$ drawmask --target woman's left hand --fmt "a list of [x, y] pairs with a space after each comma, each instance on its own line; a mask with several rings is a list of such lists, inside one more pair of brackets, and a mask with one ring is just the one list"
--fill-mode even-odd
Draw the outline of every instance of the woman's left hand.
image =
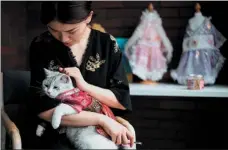
[[67, 75], [68, 75], [74, 78], [76, 82], [77, 88], [78, 88], [83, 91], [85, 91], [86, 87], [87, 89], [88, 84], [84, 79], [80, 71], [77, 67], [69, 67], [65, 68], [59, 68], [59, 71], [66, 74]]

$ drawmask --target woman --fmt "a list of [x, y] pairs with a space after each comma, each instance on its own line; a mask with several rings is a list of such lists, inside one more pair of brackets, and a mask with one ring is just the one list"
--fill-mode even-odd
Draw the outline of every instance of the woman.
[[[129, 93], [129, 87], [122, 63], [122, 55], [118, 48], [115, 40], [111, 35], [90, 29], [89, 24], [92, 18], [93, 12], [91, 9], [91, 2], [76, 1], [72, 2], [43, 2], [41, 9], [41, 22], [47, 26], [48, 31], [35, 38], [32, 42], [30, 48], [31, 85], [31, 87], [39, 87], [39, 88], [31, 88], [31, 96], [30, 103], [33, 111], [42, 121], [44, 120], [50, 122], [54, 109], [60, 103], [46, 96], [40, 96], [39, 92], [40, 85], [45, 76], [44, 73], [43, 68], [53, 69], [57, 67], [61, 71], [71, 76], [76, 81], [75, 83], [78, 88], [88, 93], [93, 97], [112, 108], [115, 115], [120, 115], [127, 111], [131, 110], [131, 103]], [[101, 114], [91, 112], [83, 111], [80, 114], [64, 116], [61, 121], [61, 125], [66, 126], [73, 126], [77, 127], [84, 126], [98, 125], [102, 126], [107, 133], [111, 136], [113, 142], [117, 144], [129, 144], [133, 145], [133, 136], [127, 129], [117, 122]], [[72, 148], [65, 135], [60, 133], [48, 126], [41, 139], [42, 144], [38, 144], [43, 148]]]

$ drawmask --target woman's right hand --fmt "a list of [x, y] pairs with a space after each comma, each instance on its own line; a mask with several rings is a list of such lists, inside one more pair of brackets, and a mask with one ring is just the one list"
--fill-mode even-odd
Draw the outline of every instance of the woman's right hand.
[[117, 145], [124, 144], [130, 144], [131, 148], [133, 146], [134, 142], [134, 138], [133, 134], [129, 131], [128, 130], [128, 129], [116, 121], [111, 118], [110, 118], [106, 116], [102, 116], [99, 121], [99, 125], [103, 127], [103, 128], [111, 137], [113, 142], [117, 144]]

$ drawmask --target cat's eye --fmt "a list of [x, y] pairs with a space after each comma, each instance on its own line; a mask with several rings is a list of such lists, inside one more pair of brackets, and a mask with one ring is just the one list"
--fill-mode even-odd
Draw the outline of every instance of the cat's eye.
[[48, 84], [43, 85], [46, 87], [48, 87]]
[[56, 86], [52, 87], [56, 90], [58, 90], [60, 88]]

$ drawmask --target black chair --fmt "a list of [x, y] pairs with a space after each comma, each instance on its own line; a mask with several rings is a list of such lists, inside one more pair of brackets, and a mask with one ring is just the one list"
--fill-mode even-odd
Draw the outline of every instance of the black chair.
[[28, 95], [30, 76], [30, 75], [29, 71], [20, 71], [10, 70], [8, 71], [4, 71], [1, 75], [2, 79], [1, 84], [3, 90], [1, 91], [3, 95], [2, 100], [3, 105], [1, 110], [2, 120], [4, 127], [2, 127], [3, 134], [4, 133], [4, 129], [6, 130], [8, 134], [4, 135], [2, 135], [2, 143], [3, 141], [2, 148], [5, 149], [21, 149], [22, 147], [22, 140], [21, 136], [25, 134], [26, 132], [26, 128], [28, 124], [28, 115], [26, 107], [26, 102]]

